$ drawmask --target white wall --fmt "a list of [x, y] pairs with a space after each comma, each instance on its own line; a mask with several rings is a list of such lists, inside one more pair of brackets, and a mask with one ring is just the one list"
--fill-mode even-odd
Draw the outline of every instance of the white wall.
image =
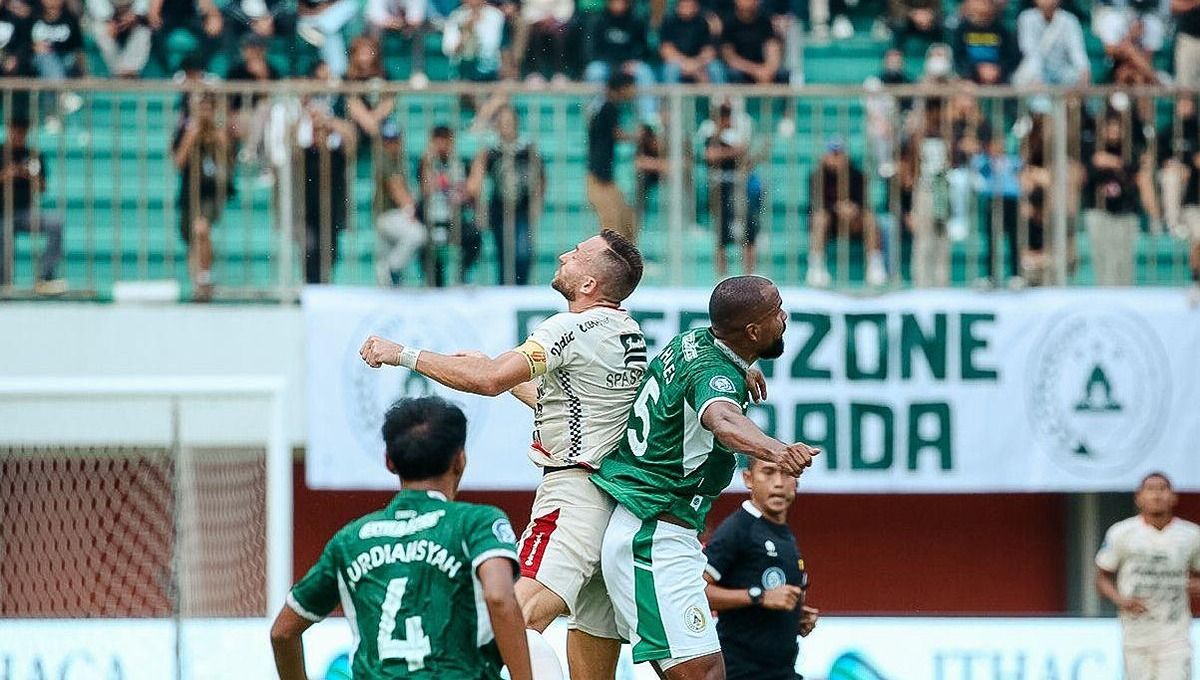
[[[292, 445], [304, 444], [303, 331], [299, 306], [262, 305], [212, 306], [187, 305], [143, 306], [61, 303], [0, 303], [0, 379], [33, 376], [109, 376], [132, 377], [175, 376], [283, 376], [287, 385], [287, 434]], [[0, 435], [9, 440], [75, 438], [80, 428], [103, 441], [119, 437], [129, 442], [162, 441], [170, 426], [165, 403], [130, 408], [127, 400], [94, 400], [88, 404], [37, 403], [28, 401], [0, 403]], [[266, 405], [208, 400], [204, 405], [185, 405], [184, 438], [190, 441], [234, 440], [265, 431]]]

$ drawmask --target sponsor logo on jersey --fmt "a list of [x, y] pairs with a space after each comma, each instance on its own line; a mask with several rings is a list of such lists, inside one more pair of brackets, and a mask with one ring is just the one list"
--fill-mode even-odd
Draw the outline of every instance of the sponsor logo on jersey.
[[777, 557], [778, 555], [776, 547], [773, 541], [767, 539], [764, 543], [764, 548], [768, 556]]
[[1136, 313], [1128, 310], [1091, 310], [1066, 312], [1052, 322], [1031, 353], [1026, 386], [1027, 414], [1039, 442], [1053, 461], [1071, 473], [1094, 477], [1108, 476], [1130, 470], [1152, 451], [1164, 433], [1171, 396], [1171, 383], [1166, 352], [1159, 339]]
[[710, 389], [720, 392], [733, 394], [736, 393], [736, 388], [732, 380], [726, 376], [719, 375], [711, 378], [709, 382]]
[[511, 524], [507, 519], [502, 518], [496, 520], [492, 526], [492, 531], [494, 535], [499, 541], [515, 545], [516, 541], [516, 536]]
[[769, 590], [780, 587], [786, 584], [786, 575], [783, 569], [779, 567], [771, 567], [764, 571], [761, 578], [762, 586], [764, 590]]
[[684, 613], [684, 624], [687, 630], [695, 634], [703, 633], [707, 626], [707, 618], [703, 610], [699, 607], [693, 605], [687, 608]]
[[412, 519], [371, 521], [363, 524], [359, 531], [359, 539], [369, 539], [383, 537], [398, 538], [407, 536], [436, 526], [446, 512], [441, 509], [418, 515]]
[[561, 336], [554, 344], [550, 350], [550, 354], [556, 357], [560, 356], [568, 345], [575, 340], [575, 335], [573, 331], [570, 331]]

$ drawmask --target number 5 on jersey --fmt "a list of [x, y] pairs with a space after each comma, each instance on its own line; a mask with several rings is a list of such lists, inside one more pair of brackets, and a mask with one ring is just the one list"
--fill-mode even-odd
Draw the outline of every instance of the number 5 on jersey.
[[643, 457], [647, 451], [650, 426], [650, 402], [657, 403], [661, 395], [660, 388], [656, 379], [652, 377], [646, 381], [638, 395], [634, 404], [634, 415], [640, 422], [640, 431], [632, 427], [627, 430], [627, 439], [631, 450], [634, 456]]

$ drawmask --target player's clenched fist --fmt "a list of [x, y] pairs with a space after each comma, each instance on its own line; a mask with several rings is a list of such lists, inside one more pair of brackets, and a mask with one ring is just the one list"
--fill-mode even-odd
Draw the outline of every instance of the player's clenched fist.
[[779, 465], [790, 475], [794, 477], [799, 477], [804, 469], [812, 465], [813, 458], [820, 453], [820, 449], [798, 442], [785, 447], [780, 455]]
[[400, 357], [402, 346], [397, 343], [372, 335], [364, 343], [360, 349], [360, 355], [366, 364], [373, 368], [378, 368], [384, 365], [398, 366], [400, 362]]
[[800, 587], [793, 585], [783, 585], [763, 592], [762, 606], [767, 609], [786, 611], [794, 610], [802, 597], [803, 592]]

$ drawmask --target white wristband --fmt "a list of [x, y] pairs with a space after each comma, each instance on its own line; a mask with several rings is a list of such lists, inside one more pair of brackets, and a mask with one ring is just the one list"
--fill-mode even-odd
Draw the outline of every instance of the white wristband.
[[417, 362], [422, 350], [415, 348], [405, 346], [400, 353], [399, 362], [400, 366], [407, 368], [411, 370], [416, 370]]

